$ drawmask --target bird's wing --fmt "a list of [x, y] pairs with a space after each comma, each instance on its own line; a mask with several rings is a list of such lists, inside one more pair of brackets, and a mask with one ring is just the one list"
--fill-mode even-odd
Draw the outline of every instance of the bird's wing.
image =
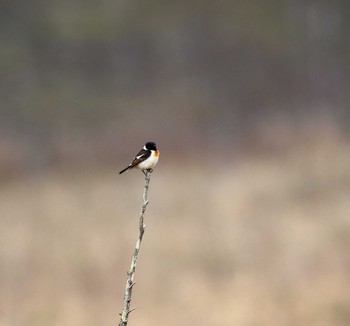
[[141, 149], [139, 153], [136, 156], [132, 162], [126, 168], [119, 172], [119, 174], [120, 174], [128, 170], [133, 168], [139, 164], [140, 163], [144, 161], [151, 156], [151, 151], [148, 151], [144, 149]]
[[146, 160], [146, 159], [150, 157], [151, 153], [151, 152], [144, 149], [141, 149], [139, 153], [136, 156], [130, 165], [130, 169], [131, 168]]

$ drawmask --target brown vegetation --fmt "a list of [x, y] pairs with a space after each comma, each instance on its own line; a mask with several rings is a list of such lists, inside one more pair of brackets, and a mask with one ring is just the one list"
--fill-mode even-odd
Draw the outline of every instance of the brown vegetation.
[[[350, 285], [349, 269], [350, 229], [349, 225], [350, 203], [350, 153], [347, 145], [340, 142], [290, 151], [282, 157], [243, 157], [230, 163], [224, 162], [199, 166], [183, 162], [173, 165], [161, 161], [152, 177], [146, 221], [146, 231], [137, 273], [132, 305], [138, 308], [130, 317], [129, 325], [270, 325], [350, 325]], [[114, 170], [51, 172], [4, 182], [0, 189], [1, 210], [0, 249], [1, 279], [0, 324], [4, 326], [27, 325], [116, 325], [121, 308], [126, 275], [136, 236], [143, 183], [143, 174], [137, 170], [121, 177]]]

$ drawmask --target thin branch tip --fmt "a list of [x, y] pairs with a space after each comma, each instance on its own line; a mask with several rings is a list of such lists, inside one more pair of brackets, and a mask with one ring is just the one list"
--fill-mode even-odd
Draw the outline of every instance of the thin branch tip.
[[128, 315], [132, 312], [138, 308], [136, 307], [132, 308], [131, 308], [128, 313]]
[[129, 314], [137, 308], [130, 308], [131, 301], [132, 297], [132, 290], [135, 284], [134, 279], [135, 274], [136, 270], [136, 266], [138, 261], [141, 244], [146, 226], [144, 222], [144, 216], [146, 209], [147, 205], [149, 204], [148, 195], [149, 186], [151, 174], [154, 170], [150, 169], [145, 171], [143, 169], [142, 171], [145, 177], [145, 181], [143, 195], [143, 202], [141, 206], [141, 212], [139, 218], [139, 232], [137, 241], [135, 246], [130, 268], [127, 274], [127, 278], [124, 295], [124, 303], [122, 312], [118, 314], [120, 317], [119, 326], [127, 326]]

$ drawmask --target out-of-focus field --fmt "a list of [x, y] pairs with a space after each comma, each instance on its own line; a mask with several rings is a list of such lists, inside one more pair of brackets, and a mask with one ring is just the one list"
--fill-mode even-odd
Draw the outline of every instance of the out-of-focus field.
[[[277, 325], [350, 325], [350, 154], [348, 143], [331, 143], [306, 146], [277, 155], [220, 157], [211, 164], [196, 166], [183, 161], [173, 166], [164, 158], [152, 176], [149, 195], [150, 202], [146, 214], [146, 231], [137, 268], [132, 305], [138, 308], [130, 315], [129, 325], [199, 325], [203, 326], [226, 325]], [[48, 172], [39, 175], [2, 181], [0, 189], [1, 215], [0, 242], [0, 326], [75, 325], [118, 325], [118, 314], [121, 310], [126, 276], [138, 231], [138, 219], [143, 187], [143, 175], [138, 171], [119, 176], [117, 170]]]

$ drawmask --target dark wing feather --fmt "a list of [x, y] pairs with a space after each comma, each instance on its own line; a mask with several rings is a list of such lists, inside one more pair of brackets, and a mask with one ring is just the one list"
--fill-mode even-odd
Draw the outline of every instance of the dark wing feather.
[[151, 153], [151, 151], [148, 151], [144, 149], [141, 149], [139, 153], [136, 156], [130, 165], [130, 168], [132, 168], [134, 167], [143, 161], [150, 157]]
[[143, 161], [150, 157], [151, 153], [151, 152], [144, 149], [141, 149], [139, 153], [136, 156], [130, 165], [118, 173], [120, 174], [136, 166]]

